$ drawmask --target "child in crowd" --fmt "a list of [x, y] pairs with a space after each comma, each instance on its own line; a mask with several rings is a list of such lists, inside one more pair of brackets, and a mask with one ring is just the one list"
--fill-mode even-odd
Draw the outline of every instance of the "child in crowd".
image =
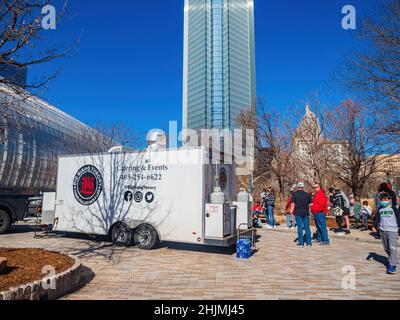
[[377, 212], [375, 223], [375, 227], [381, 229], [381, 237], [383, 245], [385, 251], [388, 255], [389, 259], [389, 264], [387, 268], [387, 274], [397, 274], [397, 241], [398, 233], [400, 225], [400, 215], [399, 211], [395, 205], [392, 205], [392, 198], [390, 194], [385, 192], [380, 194], [379, 198], [380, 202], [380, 207]]
[[362, 222], [363, 226], [361, 230], [362, 231], [368, 231], [369, 229], [368, 221], [372, 216], [372, 209], [369, 205], [369, 203], [368, 201], [364, 201], [363, 203], [362, 212]]
[[352, 197], [350, 200], [350, 216], [354, 217], [355, 220], [355, 224], [351, 227], [354, 229], [359, 229], [359, 224], [361, 216], [362, 208], [361, 204], [357, 201], [355, 197]]
[[262, 226], [260, 216], [263, 212], [263, 207], [261, 201], [258, 201], [253, 207], [253, 227], [258, 228]]

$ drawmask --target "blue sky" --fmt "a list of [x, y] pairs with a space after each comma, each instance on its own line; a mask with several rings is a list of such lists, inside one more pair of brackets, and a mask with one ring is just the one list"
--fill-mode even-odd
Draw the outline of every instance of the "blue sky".
[[[169, 120], [177, 120], [181, 124], [182, 96], [183, 31], [183, 0], [155, 0], [149, 1], [127, 0], [115, 0], [111, 2], [88, 0], [69, 0], [69, 14], [70, 18], [53, 31], [48, 31], [47, 41], [54, 45], [71, 43], [81, 35], [81, 41], [72, 55], [53, 64], [31, 70], [32, 75], [47, 72], [55, 67], [61, 67], [61, 73], [42, 96], [51, 103], [87, 124], [92, 125], [99, 121], [108, 123], [123, 122], [128, 126], [143, 132], [153, 128], [167, 129]], [[371, 10], [372, 0], [255, 0], [257, 75], [257, 95], [265, 100], [267, 104], [283, 112], [290, 112], [290, 107], [308, 94], [324, 87], [343, 60], [344, 56], [360, 46], [355, 31], [346, 31], [341, 28], [341, 10], [344, 5], [351, 4], [355, 6], [359, 16]], [[342, 99], [340, 92], [336, 99]]]

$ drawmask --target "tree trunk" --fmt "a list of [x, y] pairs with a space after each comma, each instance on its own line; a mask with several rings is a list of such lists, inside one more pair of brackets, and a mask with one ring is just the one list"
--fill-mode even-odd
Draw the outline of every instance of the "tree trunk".
[[357, 186], [353, 186], [352, 189], [353, 195], [357, 200], [361, 199], [362, 195], [362, 192], [364, 185], [360, 186], [361, 185], [355, 185]]

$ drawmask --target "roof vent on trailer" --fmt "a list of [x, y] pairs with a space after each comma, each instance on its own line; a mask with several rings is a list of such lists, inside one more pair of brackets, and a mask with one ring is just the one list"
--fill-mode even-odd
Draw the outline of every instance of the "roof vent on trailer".
[[155, 129], [148, 132], [146, 138], [149, 150], [153, 151], [164, 150], [167, 148], [167, 137], [166, 133], [162, 130], [158, 129]]
[[132, 152], [135, 150], [133, 149], [128, 147], [122, 146], [115, 146], [108, 150], [108, 153], [117, 153]]

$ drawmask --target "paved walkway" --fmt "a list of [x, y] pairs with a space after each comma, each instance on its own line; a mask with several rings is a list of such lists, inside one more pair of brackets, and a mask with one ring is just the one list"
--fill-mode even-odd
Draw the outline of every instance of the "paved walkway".
[[[155, 251], [142, 251], [136, 248], [116, 248], [108, 243], [82, 238], [61, 237], [55, 238], [34, 239], [32, 232], [19, 225], [17, 233], [0, 236], [0, 247], [38, 247], [66, 252], [78, 256], [86, 267], [83, 271], [85, 285], [77, 292], [64, 298], [69, 300], [80, 299], [400, 299], [400, 276], [385, 275], [385, 258], [380, 242], [372, 243], [334, 239], [331, 247], [295, 248], [295, 234], [265, 230], [260, 231], [259, 251], [248, 261], [236, 260], [234, 252], [227, 250], [195, 247], [169, 244]], [[347, 271], [355, 271], [355, 289], [343, 289], [343, 281]]]
[[[374, 244], [379, 244], [382, 242], [374, 236], [376, 236], [377, 235], [370, 231], [351, 230], [351, 234], [345, 235], [346, 234], [341, 234], [331, 231], [328, 232], [330, 239], [338, 239], [352, 241], [356, 241]], [[288, 229], [285, 227], [287, 226], [282, 224], [272, 231], [279, 232], [291, 233], [294, 237], [297, 233], [297, 229], [294, 228]], [[311, 227], [312, 232], [315, 233], [316, 229], [315, 227]], [[399, 240], [400, 242], [400, 237]]]

